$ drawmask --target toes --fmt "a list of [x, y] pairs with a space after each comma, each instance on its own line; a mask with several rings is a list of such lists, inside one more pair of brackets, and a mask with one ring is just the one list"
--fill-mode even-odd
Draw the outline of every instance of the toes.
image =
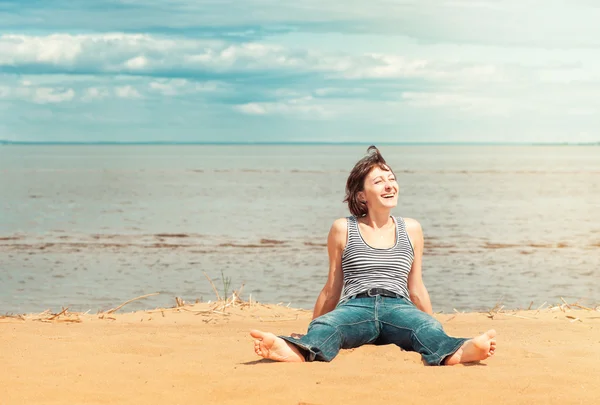
[[484, 333], [491, 338], [494, 338], [496, 335], [496, 331], [493, 329], [491, 329]]
[[264, 334], [262, 331], [256, 330], [251, 330], [250, 333], [251, 336], [255, 338], [262, 338]]

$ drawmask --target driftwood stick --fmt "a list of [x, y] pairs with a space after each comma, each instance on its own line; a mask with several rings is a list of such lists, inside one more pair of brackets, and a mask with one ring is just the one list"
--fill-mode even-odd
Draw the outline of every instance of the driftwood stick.
[[213, 282], [208, 275], [204, 272], [203, 273], [207, 279], [210, 283], [217, 297], [217, 300], [220, 301], [221, 301], [221, 298]]
[[148, 294], [137, 297], [129, 300], [116, 307], [105, 312], [107, 314], [111, 314], [122, 308], [124, 306], [134, 301], [152, 296], [159, 295], [159, 293], [150, 293], [152, 294]]
[[571, 309], [570, 303], [569, 305], [566, 300], [562, 297], [560, 297], [560, 298], [564, 304], [564, 306], [565, 304], [567, 308]]
[[66, 313], [68, 309], [68, 307], [66, 307], [59, 313], [54, 315], [49, 318], [46, 319], [50, 320], [53, 320]]

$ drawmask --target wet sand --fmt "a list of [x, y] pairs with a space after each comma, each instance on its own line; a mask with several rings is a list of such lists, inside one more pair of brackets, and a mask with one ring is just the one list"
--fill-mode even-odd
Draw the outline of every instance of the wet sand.
[[570, 308], [565, 305], [529, 311], [481, 313], [436, 314], [450, 335], [473, 336], [491, 328], [498, 331], [498, 350], [494, 357], [476, 365], [448, 367], [426, 367], [416, 353], [404, 352], [394, 346], [368, 346], [344, 351], [331, 363], [284, 364], [263, 360], [255, 355], [248, 330], [258, 328], [280, 334], [305, 331], [311, 317], [310, 312], [275, 305], [235, 304], [223, 309], [208, 302], [163, 310], [124, 312], [126, 308], [104, 314], [46, 313], [0, 318], [0, 404], [250, 404], [376, 404], [387, 403], [422, 404], [442, 402], [446, 404], [596, 404], [600, 397], [600, 385], [596, 383], [600, 370], [600, 313], [597, 309], [589, 310]]

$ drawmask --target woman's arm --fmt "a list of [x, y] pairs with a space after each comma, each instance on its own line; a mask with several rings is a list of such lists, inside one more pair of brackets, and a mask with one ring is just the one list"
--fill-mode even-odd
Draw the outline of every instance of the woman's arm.
[[328, 279], [317, 299], [313, 313], [313, 319], [323, 315], [333, 310], [339, 301], [343, 286], [343, 275], [341, 263], [342, 253], [345, 247], [347, 236], [347, 218], [340, 218], [334, 222], [329, 232], [327, 245], [329, 258], [329, 272]]
[[422, 279], [422, 258], [424, 246], [424, 240], [421, 226], [418, 221], [409, 218], [405, 218], [406, 228], [414, 250], [414, 258], [411, 270], [408, 276], [408, 288], [411, 301], [421, 310], [429, 314], [433, 313], [430, 297]]

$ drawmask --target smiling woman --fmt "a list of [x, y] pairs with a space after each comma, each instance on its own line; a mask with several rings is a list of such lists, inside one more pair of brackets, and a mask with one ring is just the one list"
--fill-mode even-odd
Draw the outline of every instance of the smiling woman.
[[283, 362], [330, 361], [343, 349], [355, 348], [367, 344], [383, 345], [396, 343], [401, 349], [419, 352], [427, 365], [452, 365], [483, 360], [493, 355], [496, 348], [495, 331], [491, 330], [472, 339], [450, 337], [444, 331], [440, 322], [433, 318], [429, 296], [422, 279], [421, 262], [423, 250], [423, 235], [419, 223], [413, 219], [391, 216], [390, 211], [397, 206], [398, 185], [394, 174], [376, 147], [370, 146], [366, 157], [357, 162], [347, 179], [346, 198], [352, 216], [336, 220], [331, 228], [328, 239], [329, 267], [328, 279], [316, 302], [312, 320], [305, 335], [279, 336], [254, 329], [251, 334], [255, 339], [255, 351], [260, 357]]

